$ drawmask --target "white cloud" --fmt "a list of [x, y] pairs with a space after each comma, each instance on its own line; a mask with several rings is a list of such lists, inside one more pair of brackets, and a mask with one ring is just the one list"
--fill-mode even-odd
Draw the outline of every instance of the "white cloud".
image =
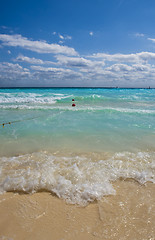
[[0, 63], [0, 85], [1, 87], [12, 86], [51, 86], [61, 86], [67, 84], [68, 84], [69, 87], [71, 83], [78, 80], [79, 82], [82, 77], [81, 73], [69, 69], [61, 68], [44, 67], [40, 66], [31, 66], [31, 69], [24, 68], [18, 64], [14, 64], [6, 62], [2, 62], [4, 63]]
[[132, 70], [132, 67], [125, 64], [115, 64], [111, 65], [111, 66], [106, 68], [105, 70], [107, 71], [116, 72], [120, 72], [118, 73], [123, 72], [128, 72]]
[[51, 33], [54, 35], [57, 35], [60, 39], [65, 41], [66, 40], [71, 40], [72, 38], [72, 36], [66, 35], [67, 34], [63, 35], [62, 34], [55, 32]]
[[10, 85], [12, 86], [18, 82], [19, 81], [23, 82], [28, 80], [30, 76], [30, 73], [28, 69], [26, 68], [24, 68], [18, 64], [14, 64], [6, 62], [2, 62], [1, 64], [0, 62], [0, 86], [5, 86], [5, 87]]
[[146, 38], [149, 40], [153, 42], [154, 43], [155, 43], [155, 39], [151, 38]]
[[58, 75], [60, 76], [61, 74], [61, 77], [64, 77], [64, 75], [68, 75], [68, 76], [72, 75], [73, 77], [73, 75], [78, 76], [82, 76], [81, 73], [71, 70], [72, 69], [60, 68], [47, 67], [37, 66], [31, 66], [31, 69], [36, 71], [35, 72], [35, 73], [38, 72], [48, 73], [47, 72], [51, 75], [49, 76], [53, 76], [50, 74], [56, 74], [58, 77]]
[[[4, 45], [15, 46], [20, 46], [26, 49], [35, 49], [36, 52], [44, 52], [48, 51], [53, 53], [55, 52], [55, 62], [48, 61], [38, 58], [25, 56], [20, 54], [12, 61], [24, 62], [28, 63], [29, 68], [25, 68], [18, 64], [8, 63], [0, 63], [0, 86], [8, 86], [12, 84], [11, 82], [19, 83], [26, 86], [92, 86], [133, 86], [146, 87], [149, 85], [155, 87], [155, 67], [152, 63], [155, 59], [155, 53], [151, 52], [143, 52], [127, 54], [115, 53], [117, 54], [97, 53], [91, 56], [83, 57], [78, 55], [70, 56], [65, 55], [68, 48], [63, 53], [55, 50], [51, 50], [51, 44], [41, 41], [34, 41], [23, 38], [21, 35], [8, 35], [0, 34], [0, 38]], [[73, 51], [77, 54], [74, 48]], [[68, 51], [71, 51], [70, 47]], [[57, 45], [61, 47], [63, 46]]]
[[153, 74], [155, 69], [149, 65], [139, 64], [135, 64], [130, 66], [126, 64], [114, 64], [109, 67], [105, 68], [105, 71], [108, 71], [112, 73], [112, 72], [116, 74], [118, 78], [120, 76], [118, 75], [127, 76], [131, 78], [131, 79], [136, 76], [136, 79], [140, 78], [138, 77], [143, 77], [145, 73], [149, 75], [150, 73]]
[[53, 35], [57, 35], [60, 39], [64, 41], [67, 40], [71, 40], [72, 38], [73, 37], [65, 34], [64, 35], [56, 32], [53, 32]]
[[89, 31], [89, 35], [92, 36], [95, 34], [91, 31], [90, 33]]
[[30, 40], [20, 35], [14, 35], [0, 34], [0, 39], [3, 43], [3, 45], [8, 46], [17, 47], [21, 47], [25, 49], [40, 53], [47, 53], [60, 54], [64, 54], [72, 56], [73, 55], [78, 55], [74, 48], [69, 47], [65, 46], [61, 46], [58, 44], [51, 44], [47, 43], [44, 41], [36, 41]]
[[135, 33], [134, 36], [137, 37], [144, 37], [146, 35], [142, 33]]
[[43, 61], [41, 59], [31, 58], [30, 58], [26, 56], [20, 55], [14, 60], [17, 61], [26, 62], [32, 64], [43, 64]]
[[150, 73], [154, 73], [155, 69], [153, 65], [152, 66], [148, 64], [143, 65], [145, 64], [134, 64], [133, 66], [132, 64], [133, 71], [138, 72], [144, 72], [142, 74], [145, 72], [149, 74]]
[[66, 34], [65, 39], [70, 40], [72, 39], [72, 36], [67, 35]]
[[6, 70], [10, 70], [14, 72], [26, 72], [26, 73], [30, 71], [26, 68], [24, 68], [18, 64], [8, 63], [10, 62], [3, 62], [1, 63], [0, 64], [0, 68], [1, 72], [5, 72]]
[[75, 57], [77, 58], [62, 56], [64, 55], [57, 55], [56, 58], [61, 65], [65, 65], [71, 67], [89, 67], [87, 66], [91, 64], [91, 61], [83, 58], [81, 57]]
[[63, 37], [60, 33], [59, 36], [59, 38], [62, 39], [64, 39], [64, 35]]
[[73, 71], [69, 69], [59, 68], [48, 67], [36, 66], [31, 66], [31, 69], [39, 71], [48, 72], [70, 72]]
[[[155, 87], [155, 66], [150, 64], [141, 63], [137, 63], [132, 65], [121, 63], [116, 63], [109, 66], [95, 66], [96, 63], [90, 62], [85, 61], [84, 58], [74, 59], [75, 66], [82, 66], [77, 68], [72, 67], [73, 63], [73, 59], [63, 59], [62, 61], [62, 56], [60, 56], [60, 62], [58, 59], [58, 64], [62, 63], [60, 67], [49, 67], [33, 65], [30, 66], [30, 69], [24, 68], [18, 64], [6, 63], [0, 63], [0, 86], [6, 86], [15, 84], [19, 86], [83, 86], [130, 86], [134, 87], [137, 86], [141, 86], [148, 87], [148, 81], [150, 85]], [[32, 60], [38, 64], [41, 61], [36, 61], [37, 59], [28, 59], [23, 56], [19, 58], [31, 62]], [[63, 62], [68, 61], [65, 63]]]
[[105, 65], [104, 61], [92, 61], [88, 59], [81, 57], [70, 57], [62, 55], [57, 55], [56, 58], [59, 64], [64, 65], [68, 67], [85, 68], [104, 67], [103, 66]]
[[31, 68], [33, 71], [33, 77], [38, 80], [42, 82], [45, 82], [49, 85], [53, 84], [57, 86], [64, 86], [66, 85], [71, 86], [77, 84], [78, 86], [78, 82], [82, 83], [83, 77], [81, 73], [74, 71], [70, 69], [60, 68], [47, 67], [35, 66], [31, 66]]
[[71, 36], [67, 35], [58, 34], [59, 38], [62, 40], [71, 40], [73, 38]]
[[24, 56], [20, 54], [19, 56], [18, 54], [18, 56], [14, 61], [26, 62], [32, 64], [57, 64], [55, 62], [49, 61], [42, 61], [44, 60], [33, 58], [35, 57], [31, 58], [26, 56]]
[[31, 69], [35, 71], [35, 74], [38, 73], [36, 74], [41, 73], [48, 73], [50, 77], [55, 76], [64, 78], [64, 76], [75, 76], [78, 77], [76, 76], [80, 77], [78, 76], [82, 77], [81, 73], [74, 71], [70, 69], [62, 68], [44, 67], [40, 66], [31, 66]]
[[130, 62], [128, 63], [140, 62], [152, 60], [155, 60], [155, 53], [151, 52], [139, 52], [141, 53], [129, 54], [119, 54], [121, 53], [116, 54], [112, 54], [100, 53], [94, 54], [91, 56], [88, 57], [95, 58], [99, 58], [105, 60], [103, 61], [116, 62]]
[[91, 79], [87, 81], [89, 82], [91, 86], [93, 81], [93, 86], [112, 86], [133, 87], [148, 87], [148, 84], [155, 87], [155, 80], [154, 82], [155, 76], [155, 67], [150, 65], [135, 64], [135, 65], [130, 66], [126, 64], [112, 64], [111, 66], [104, 68], [93, 69], [93, 68], [89, 69], [85, 69], [83, 76], [83, 79]]

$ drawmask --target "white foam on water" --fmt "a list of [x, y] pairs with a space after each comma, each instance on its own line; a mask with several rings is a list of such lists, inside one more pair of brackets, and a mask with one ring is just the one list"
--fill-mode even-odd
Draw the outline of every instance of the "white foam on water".
[[[57, 102], [51, 99], [46, 106], [46, 102], [45, 98], [43, 102], [42, 102], [38, 100], [37, 104], [36, 105], [26, 104], [19, 105], [17, 104], [9, 105], [11, 104], [5, 105], [0, 105], [0, 109], [8, 109], [33, 110], [41, 109], [40, 110], [44, 109], [49, 110], [51, 109], [56, 110], [61, 110], [66, 111], [64, 110], [75, 111], [100, 111], [111, 112], [133, 114], [155, 114], [155, 110], [141, 109], [120, 108], [116, 107], [117, 108], [112, 107], [90, 106], [79, 106], [76, 102], [76, 107], [72, 107], [71, 104], [68, 104], [64, 106], [53, 105]], [[40, 103], [44, 103], [43, 105]], [[52, 105], [49, 105], [50, 104]]]
[[1, 92], [0, 99], [0, 104], [10, 104], [8, 103], [15, 104], [20, 104], [24, 103], [35, 104], [51, 104], [56, 103], [57, 100], [61, 100], [70, 97], [70, 96], [63, 94], [49, 94], [46, 96], [40, 94], [32, 93], [17, 93], [19, 94], [8, 93], [2, 94]]
[[116, 153], [114, 155], [103, 160], [101, 159], [95, 160], [89, 157], [80, 156], [70, 157], [61, 157], [50, 154], [46, 152], [39, 152], [13, 157], [4, 157], [0, 158], [1, 165], [0, 170], [0, 192], [3, 193], [7, 191], [23, 191], [28, 193], [32, 193], [37, 191], [44, 190], [54, 193], [59, 197], [70, 203], [75, 204], [85, 205], [95, 200], [101, 199], [104, 195], [115, 194], [115, 190], [112, 185], [112, 182], [120, 178], [133, 178], [141, 184], [143, 184], [148, 181], [155, 183], [155, 152], [150, 153], [144, 152], [132, 153], [128, 152]]

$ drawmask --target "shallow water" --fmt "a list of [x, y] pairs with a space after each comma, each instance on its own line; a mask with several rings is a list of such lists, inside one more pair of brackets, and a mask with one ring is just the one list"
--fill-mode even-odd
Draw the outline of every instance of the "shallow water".
[[[0, 89], [0, 123], [11, 123], [4, 126], [0, 126], [0, 186], [1, 192], [8, 191], [19, 191], [32, 192], [42, 190], [47, 190], [52, 192], [72, 203], [85, 204], [96, 199], [101, 199], [104, 195], [115, 194], [115, 190], [112, 185], [112, 182], [120, 178], [126, 179], [131, 177], [142, 184], [148, 181], [154, 182], [155, 158], [155, 89], [71, 89], [50, 89]], [[75, 107], [71, 107], [74, 99]]]

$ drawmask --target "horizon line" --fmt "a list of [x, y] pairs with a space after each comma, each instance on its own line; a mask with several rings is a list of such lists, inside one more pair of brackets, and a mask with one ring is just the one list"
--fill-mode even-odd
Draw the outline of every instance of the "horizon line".
[[67, 88], [65, 89], [70, 88], [77, 88], [75, 89], [80, 88], [87, 88], [85, 89], [90, 88], [95, 89], [99, 88], [104, 89], [155, 89], [155, 87], [149, 87], [151, 86], [147, 87], [42, 87], [44, 86], [40, 87], [21, 87], [17, 86], [15, 87], [0, 87], [0, 89], [18, 89], [16, 88], [23, 89], [37, 88], [35, 89], [40, 88], [45, 88], [43, 89], [48, 88], [59, 88], [63, 89], [61, 88]]

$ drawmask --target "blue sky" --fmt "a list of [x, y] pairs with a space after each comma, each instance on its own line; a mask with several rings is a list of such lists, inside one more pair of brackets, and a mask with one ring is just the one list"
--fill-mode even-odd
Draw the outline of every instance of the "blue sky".
[[0, 87], [77, 87], [117, 87], [155, 87], [155, 0], [49, 0], [13, 0], [0, 1]]

